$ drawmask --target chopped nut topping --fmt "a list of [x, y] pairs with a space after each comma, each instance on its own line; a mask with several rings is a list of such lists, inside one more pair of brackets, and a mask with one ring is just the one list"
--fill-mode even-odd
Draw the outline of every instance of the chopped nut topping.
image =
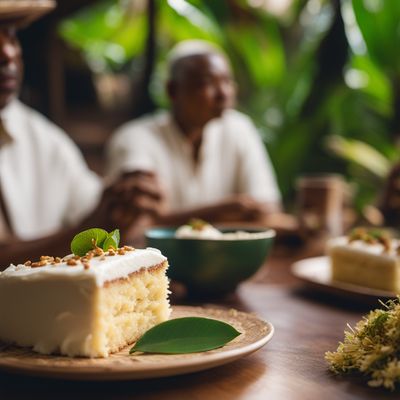
[[136, 249], [133, 247], [124, 245], [122, 249], [126, 251], [133, 251]]
[[378, 242], [379, 241], [375, 238], [366, 234], [366, 236], [362, 239], [360, 240], [364, 240], [363, 241], [369, 244], [377, 244]]
[[98, 247], [97, 247], [93, 250], [94, 252], [94, 256], [97, 257], [95, 256], [100, 256], [104, 254], [104, 253], [103, 249], [102, 249]]
[[360, 240], [365, 241], [369, 239], [369, 237], [365, 228], [357, 228], [353, 230], [348, 237], [349, 243], [354, 242], [352, 241]]
[[47, 265], [47, 262], [43, 260], [41, 261], [35, 262], [31, 264], [31, 267], [34, 268], [41, 267]]
[[40, 259], [40, 261], [44, 261], [51, 262], [54, 260], [54, 257], [48, 256], [41, 256]]
[[207, 222], [201, 219], [197, 218], [192, 218], [188, 223], [188, 225], [192, 227], [192, 229], [197, 231], [201, 231], [209, 225]]
[[[33, 262], [31, 260], [27, 260], [23, 265], [34, 268], [41, 267], [48, 265], [55, 265], [64, 262], [69, 266], [77, 266], [81, 262], [85, 270], [90, 269], [90, 260], [95, 257], [100, 257], [101, 262], [102, 261], [106, 260], [106, 256], [124, 255], [128, 252], [136, 250], [134, 249], [136, 248], [126, 245], [120, 248], [116, 248], [110, 247], [107, 252], [94, 244], [94, 248], [86, 253], [83, 257], [76, 255], [69, 255], [62, 258], [61, 257], [43, 256], [40, 257], [39, 261]], [[382, 242], [383, 245], [389, 248], [390, 243]], [[400, 245], [397, 250], [400, 256]]]
[[383, 252], [386, 253], [391, 251], [392, 245], [391, 237], [387, 232], [375, 229], [368, 230], [364, 228], [355, 228], [348, 237], [349, 244], [357, 240], [363, 241], [368, 244], [381, 244], [383, 247]]

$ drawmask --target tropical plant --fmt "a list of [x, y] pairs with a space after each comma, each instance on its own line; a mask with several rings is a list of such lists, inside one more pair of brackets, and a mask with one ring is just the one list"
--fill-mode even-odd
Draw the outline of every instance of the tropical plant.
[[[239, 108], [251, 116], [260, 129], [275, 167], [284, 198], [292, 198], [295, 178], [301, 173], [314, 172], [343, 172], [357, 187], [357, 205], [359, 209], [371, 201], [389, 165], [398, 158], [393, 139], [400, 131], [400, 54], [396, 51], [400, 33], [400, 3], [395, 1], [371, 0], [291, 0], [280, 14], [273, 14], [271, 4], [286, 2], [235, 0], [132, 0], [128, 1], [106, 0], [62, 23], [60, 31], [63, 38], [82, 51], [90, 67], [96, 73], [123, 71], [131, 76], [133, 82], [143, 81], [145, 85], [135, 91], [137, 99], [149, 98], [151, 102], [137, 102], [135, 116], [154, 107], [166, 105], [163, 87], [164, 60], [168, 51], [176, 42], [191, 38], [202, 38], [220, 45], [229, 55], [240, 87]], [[376, 172], [365, 161], [365, 150], [378, 158]], [[337, 134], [341, 139], [333, 141], [326, 138]]]

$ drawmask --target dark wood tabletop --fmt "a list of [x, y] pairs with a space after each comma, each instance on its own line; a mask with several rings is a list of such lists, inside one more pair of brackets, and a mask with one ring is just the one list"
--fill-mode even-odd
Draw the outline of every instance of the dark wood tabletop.
[[235, 294], [219, 300], [213, 300], [212, 305], [220, 307], [233, 307], [239, 310], [254, 313], [272, 323], [276, 330], [271, 341], [260, 350], [240, 360], [212, 369], [187, 375], [138, 381], [108, 382], [74, 382], [31, 377], [0, 372], [0, 396], [2, 400], [18, 398], [63, 399], [175, 399], [300, 399], [374, 399], [399, 398], [399, 393], [368, 387], [363, 377], [335, 376], [328, 370], [324, 357], [326, 351], [336, 349], [338, 342], [343, 339], [343, 332], [347, 323], [355, 324], [372, 306], [310, 290], [290, 274], [290, 265], [296, 260], [321, 253], [321, 249], [305, 245], [277, 245], [262, 269], [252, 280], [241, 285]]

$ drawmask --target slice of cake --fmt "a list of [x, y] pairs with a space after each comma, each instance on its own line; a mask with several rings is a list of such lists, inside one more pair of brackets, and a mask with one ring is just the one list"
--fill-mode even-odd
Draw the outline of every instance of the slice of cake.
[[157, 249], [138, 250], [126, 246], [115, 250], [104, 251], [99, 248], [90, 251], [83, 257], [71, 255], [64, 258], [42, 257], [38, 263], [27, 262], [23, 265], [12, 265], [0, 274], [0, 341], [10, 342], [22, 346], [32, 347], [34, 351], [46, 354], [60, 354], [70, 356], [105, 357], [136, 341], [145, 331], [157, 324], [168, 319], [170, 312], [168, 297], [167, 260]]
[[367, 287], [400, 293], [400, 272], [399, 241], [395, 239], [391, 239], [384, 235], [380, 235], [375, 232], [371, 234], [363, 230], [359, 230], [348, 237], [342, 237], [331, 240], [328, 246], [328, 252], [331, 262], [332, 279], [335, 280], [359, 285]]

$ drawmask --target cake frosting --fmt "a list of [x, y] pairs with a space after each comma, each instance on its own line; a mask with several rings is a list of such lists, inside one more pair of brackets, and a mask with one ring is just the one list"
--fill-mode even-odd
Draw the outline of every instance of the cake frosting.
[[134, 249], [104, 252], [89, 259], [71, 255], [55, 261], [50, 258], [42, 257], [40, 262], [12, 265], [0, 274], [0, 341], [13, 343], [21, 346], [32, 347], [34, 351], [46, 354], [60, 354], [69, 356], [106, 357], [137, 340], [142, 334], [153, 326], [168, 319], [170, 312], [168, 297], [167, 259], [158, 250], [149, 248], [144, 250]]
[[398, 259], [399, 255], [397, 249], [400, 245], [400, 241], [397, 239], [390, 239], [389, 246], [382, 243], [377, 242], [373, 243], [369, 243], [362, 240], [357, 240], [349, 241], [349, 238], [345, 236], [341, 236], [330, 240], [329, 243], [329, 247], [343, 246], [347, 248], [351, 248], [354, 252], [367, 253], [373, 255], [377, 255], [381, 257], [392, 259]]
[[104, 282], [126, 277], [142, 268], [147, 268], [154, 265], [160, 264], [167, 260], [158, 249], [149, 248], [145, 249], [136, 249], [133, 251], [127, 252], [123, 255], [116, 254], [112, 256], [107, 256], [109, 252], [105, 252], [104, 257], [98, 257], [90, 259], [90, 268], [86, 269], [82, 263], [72, 266], [67, 264], [68, 260], [73, 259], [74, 255], [69, 255], [63, 258], [62, 262], [53, 265], [49, 264], [36, 268], [23, 264], [15, 265], [11, 264], [7, 269], [0, 273], [0, 280], [23, 278], [24, 280], [49, 279], [57, 277], [78, 279], [81, 278], [91, 278], [98, 287], [103, 286]]

